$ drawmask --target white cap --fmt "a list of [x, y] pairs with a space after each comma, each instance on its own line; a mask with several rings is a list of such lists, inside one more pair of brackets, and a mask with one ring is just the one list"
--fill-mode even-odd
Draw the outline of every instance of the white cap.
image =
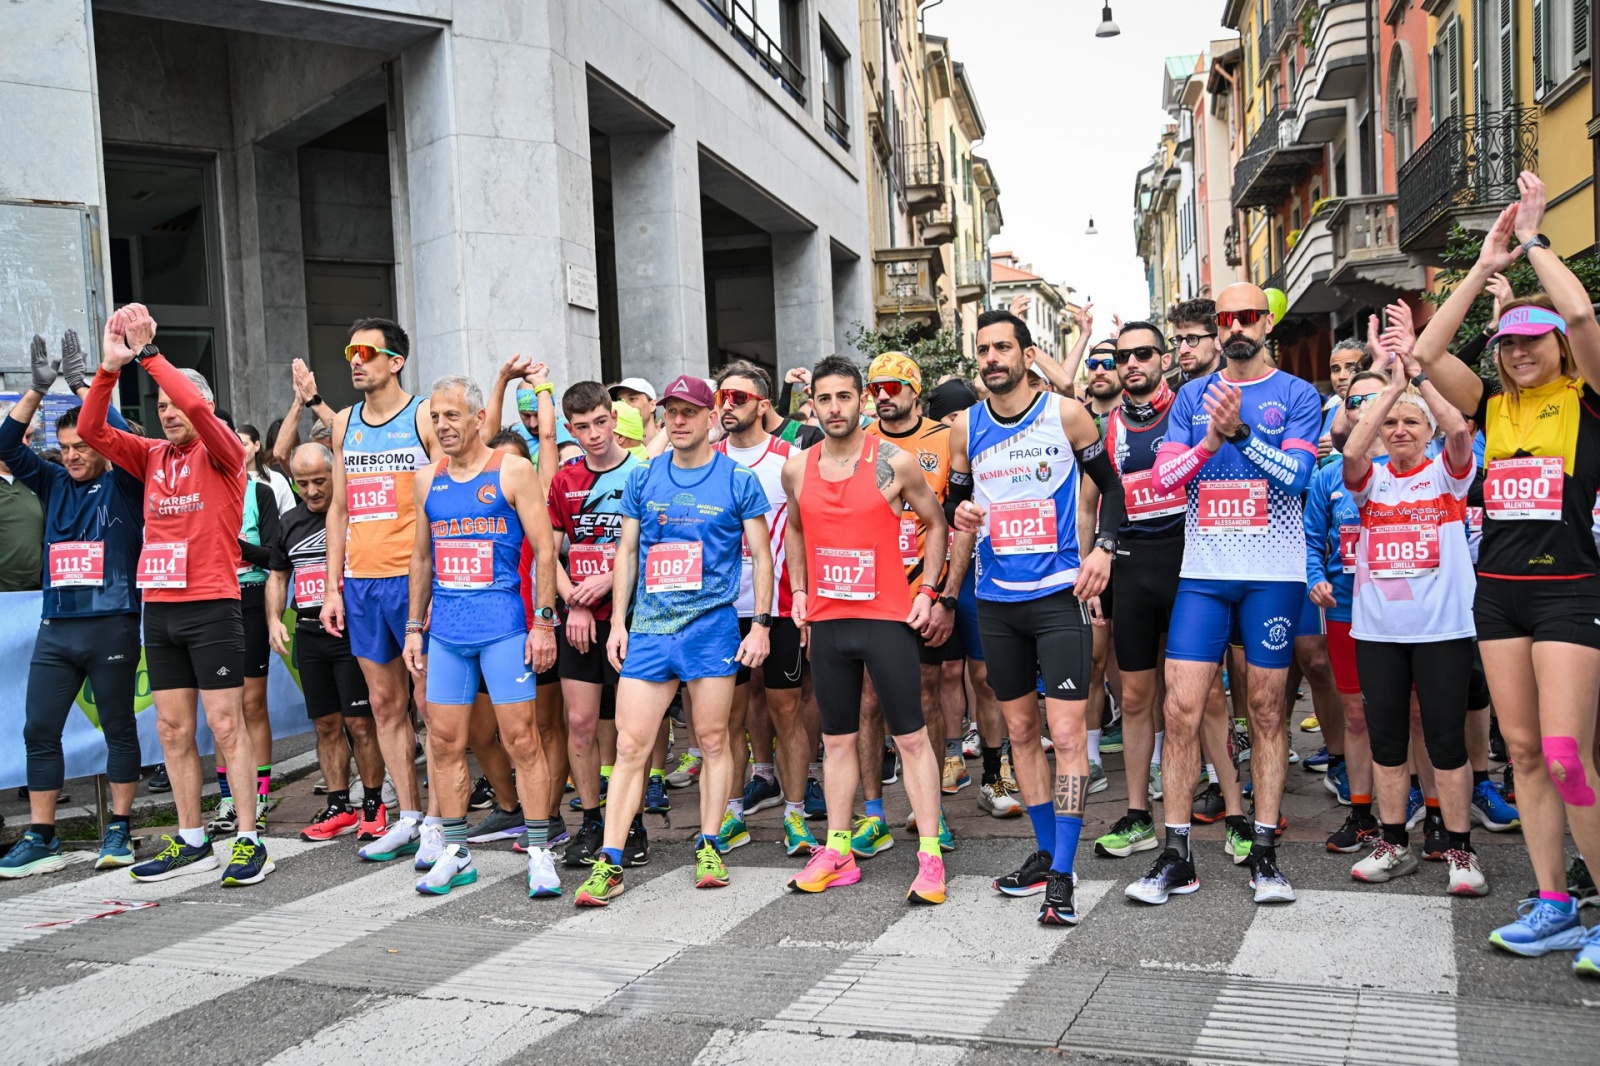
[[637, 377], [628, 377], [609, 387], [608, 391], [615, 398], [616, 391], [620, 389], [626, 389], [646, 395], [654, 403], [657, 399], [657, 394], [654, 386], [644, 379]]

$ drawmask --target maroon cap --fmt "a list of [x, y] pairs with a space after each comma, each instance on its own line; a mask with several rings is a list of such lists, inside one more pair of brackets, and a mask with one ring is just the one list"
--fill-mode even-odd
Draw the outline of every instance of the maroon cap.
[[714, 401], [712, 392], [705, 379], [685, 374], [674, 379], [667, 387], [661, 397], [662, 402], [676, 398], [706, 409], [714, 408]]

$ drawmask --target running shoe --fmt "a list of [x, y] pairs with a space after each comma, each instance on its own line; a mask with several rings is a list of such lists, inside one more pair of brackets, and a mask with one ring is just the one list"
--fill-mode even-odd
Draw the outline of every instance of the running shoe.
[[649, 863], [649, 846], [647, 832], [640, 819], [636, 818], [631, 825], [622, 850], [622, 866], [627, 867], [642, 867]]
[[[453, 888], [475, 883], [479, 875], [468, 849], [459, 844], [450, 844], [441, 850], [423, 877], [416, 884], [416, 889], [419, 893], [431, 895], [447, 895]], [[435, 826], [425, 826], [425, 834], [428, 829], [440, 828]]]
[[707, 842], [696, 850], [695, 888], [711, 888], [726, 887], [729, 883], [729, 874], [717, 848], [713, 843]]
[[1009, 818], [1020, 817], [1023, 813], [1023, 807], [1004, 776], [1000, 776], [993, 783], [982, 785], [978, 797], [978, 807], [996, 818]]
[[1293, 903], [1296, 898], [1292, 885], [1278, 867], [1276, 862], [1275, 849], [1252, 849], [1249, 859], [1252, 871], [1250, 886], [1254, 891], [1254, 901], [1258, 904], [1281, 903]]
[[1217, 783], [1211, 783], [1194, 798], [1192, 814], [1193, 820], [1205, 824], [1213, 824], [1226, 814], [1226, 802]]
[[1253, 780], [1244, 782], [1241, 788], [1241, 794], [1246, 799], [1253, 800]]
[[1351, 806], [1349, 779], [1346, 764], [1342, 761], [1327, 770], [1323, 780], [1326, 788], [1333, 794], [1340, 805]]
[[819, 845], [809, 828], [802, 813], [794, 810], [784, 816], [784, 844], [787, 855], [792, 856], [800, 854], [812, 855], [818, 849]]
[[401, 817], [388, 827], [380, 837], [358, 849], [358, 856], [363, 860], [377, 862], [388, 861], [417, 852], [420, 846], [420, 824], [411, 818]]
[[567, 847], [563, 855], [563, 863], [569, 867], [577, 867], [594, 863], [603, 845], [603, 823], [596, 821], [584, 821], [578, 833]]
[[1321, 725], [1317, 716], [1314, 712], [1313, 714], [1303, 719], [1300, 723], [1300, 729], [1304, 732], [1314, 734], [1322, 732]]
[[1412, 787], [1408, 797], [1406, 827], [1408, 831], [1414, 831], [1421, 822], [1426, 810], [1425, 800], [1420, 788]]
[[975, 724], [969, 727], [964, 736], [962, 746], [963, 755], [967, 758], [980, 758], [982, 749], [982, 742], [977, 728]]
[[1424, 843], [1421, 856], [1428, 861], [1444, 861], [1446, 851], [1449, 850], [1449, 837], [1441, 817], [1436, 809], [1430, 811], [1424, 822]]
[[100, 852], [95, 862], [95, 869], [106, 869], [131, 866], [135, 860], [128, 821], [108, 823], [103, 839]]
[[886, 785], [896, 783], [899, 779], [899, 763], [898, 756], [893, 747], [886, 745], [883, 753], [881, 779], [881, 784]]
[[972, 784], [972, 779], [966, 767], [964, 757], [958, 755], [944, 758], [941, 788], [943, 795], [953, 795]]
[[803, 806], [804, 815], [807, 820], [816, 820], [825, 819], [827, 814], [825, 794], [819, 781], [814, 778], [808, 778], [804, 795]]
[[[956, 844], [952, 833], [949, 828], [942, 808], [940, 809], [939, 828], [938, 836], [942, 853], [955, 850]], [[917, 833], [917, 820], [914, 810], [908, 814], [905, 824], [906, 829], [913, 833]]]
[[1508, 763], [1502, 773], [1502, 782], [1500, 786], [1500, 790], [1503, 797], [1508, 803], [1515, 804], [1516, 800], [1516, 793], [1514, 779], [1514, 767]]
[[152, 882], [217, 869], [220, 864], [209, 840], [197, 847], [189, 847], [181, 838], [165, 835], [166, 847], [152, 859], [131, 868], [130, 875], [137, 881]]
[[328, 790], [325, 776], [319, 776], [312, 790], [314, 795], [325, 795]]
[[935, 905], [944, 903], [946, 899], [946, 888], [944, 864], [940, 856], [919, 851], [917, 856], [918, 864], [918, 872], [907, 894], [907, 901], [911, 903], [931, 904]]
[[221, 882], [223, 887], [237, 887], [259, 883], [265, 879], [266, 875], [274, 871], [275, 865], [270, 859], [264, 842], [258, 839], [253, 840], [240, 836], [232, 842], [230, 858]]
[[644, 812], [649, 813], [667, 813], [671, 808], [664, 774], [651, 774], [648, 779], [644, 800]]
[[1095, 840], [1094, 849], [1097, 854], [1108, 857], [1126, 857], [1134, 852], [1152, 850], [1159, 846], [1151, 818], [1125, 814], [1113, 824], [1109, 831]]
[[501, 840], [513, 840], [524, 839], [526, 832], [526, 823], [520, 806], [508, 811], [494, 805], [490, 813], [469, 829], [467, 843], [488, 843]]
[[1151, 905], [1165, 904], [1172, 895], [1190, 894], [1198, 890], [1200, 885], [1192, 860], [1184, 859], [1175, 849], [1166, 848], [1158, 855], [1147, 875], [1126, 887], [1125, 894], [1128, 898]]
[[469, 800], [469, 808], [473, 810], [485, 810], [496, 804], [496, 793], [486, 776], [480, 776], [475, 782]]
[[1326, 848], [1329, 852], [1348, 854], [1355, 853], [1363, 847], [1376, 842], [1381, 838], [1381, 830], [1376, 818], [1372, 816], [1363, 817], [1352, 809], [1347, 815], [1342, 826], [1326, 839]]
[[[547, 819], [547, 833], [546, 848], [552, 848], [567, 844], [572, 839], [563, 818], [559, 814]], [[521, 852], [526, 850], [522, 845], [522, 841], [513, 841], [513, 851]]]
[[1508, 753], [1504, 739], [1499, 729], [1497, 718], [1491, 714], [1490, 723], [1490, 733], [1488, 753], [1488, 759], [1492, 768], [1503, 768], [1508, 762]]
[[[606, 806], [609, 784], [609, 775], [601, 774], [599, 781], [599, 796], [598, 805], [602, 808]], [[581, 799], [575, 794], [568, 804], [570, 810], [579, 811], [583, 810]]]
[[895, 843], [885, 819], [874, 816], [857, 818], [851, 840], [851, 851], [857, 858], [870, 858], [893, 847]]
[[1308, 772], [1325, 772], [1329, 769], [1330, 757], [1327, 747], [1324, 745], [1315, 753], [1304, 758], [1301, 764], [1303, 769]]
[[1297, 750], [1291, 744], [1288, 748], [1288, 762], [1290, 766], [1297, 764], [1301, 761], [1301, 757]]
[[1250, 761], [1252, 746], [1247, 720], [1243, 718], [1234, 718], [1233, 723], [1233, 730], [1232, 735], [1234, 754], [1234, 762], [1238, 764]]
[[1149, 768], [1149, 774], [1147, 786], [1147, 794], [1150, 800], [1154, 801], [1162, 799], [1164, 795], [1164, 784], [1161, 764], [1151, 764]]
[[783, 802], [783, 793], [776, 780], [753, 773], [743, 792], [744, 811], [746, 818], [762, 810], [779, 805]]
[[590, 875], [579, 888], [574, 897], [575, 907], [605, 907], [625, 891], [623, 867], [596, 858], [592, 865]]
[[1231, 816], [1225, 819], [1225, 851], [1235, 865], [1242, 865], [1247, 861], [1253, 846], [1252, 828], [1247, 820], [1242, 816]]
[[1102, 731], [1100, 750], [1103, 754], [1118, 753], [1124, 752], [1125, 746], [1122, 720], [1118, 719]]
[[1052, 738], [1047, 733], [1041, 734], [1041, 744], [1043, 749], [1046, 754], [1051, 754], [1055, 750]]
[[310, 842], [325, 842], [346, 834], [355, 832], [360, 822], [360, 816], [356, 811], [344, 806], [330, 804], [312, 820], [300, 834], [302, 840]]
[[369, 816], [365, 807], [361, 809], [356, 835], [357, 841], [374, 841], [379, 839], [388, 831], [388, 812], [386, 807], [380, 803]]
[[[386, 771], [383, 779], [380, 796], [380, 803], [390, 811], [396, 810], [398, 806], [397, 794], [391, 777]], [[365, 801], [365, 790], [362, 782], [358, 778], [351, 783], [349, 791], [349, 805], [353, 808], [362, 807]]]
[[1574, 858], [1567, 871], [1568, 893], [1576, 900], [1579, 907], [1600, 905], [1600, 894], [1583, 857]]
[[1568, 912], [1541, 898], [1523, 900], [1517, 907], [1518, 919], [1514, 922], [1496, 929], [1489, 935], [1490, 942], [1501, 949], [1526, 957], [1539, 957], [1552, 951], [1576, 950], [1584, 946], [1585, 933], [1576, 905]]
[[1004, 781], [1011, 794], [1015, 796], [1020, 796], [1020, 789], [1014, 776], [1009, 753], [1001, 755], [1000, 779]]
[[61, 840], [56, 836], [47, 844], [42, 836], [30, 829], [17, 841], [0, 861], [0, 879], [17, 879], [56, 871], [65, 867], [66, 862], [61, 853]]
[[1590, 930], [1584, 939], [1574, 960], [1573, 972], [1579, 975], [1593, 977], [1600, 977], [1600, 924]]
[[151, 793], [168, 793], [172, 790], [169, 776], [164, 763], [156, 766], [147, 780], [147, 790]]
[[1076, 910], [1074, 899], [1075, 877], [1071, 874], [1052, 871], [1048, 878], [1037, 917], [1038, 922], [1045, 925], [1076, 926], [1082, 919]]
[[419, 833], [419, 846], [415, 852], [414, 867], [417, 871], [429, 871], [446, 850], [447, 844], [442, 823], [431, 823], [424, 822]]
[[1449, 875], [1447, 892], [1453, 896], [1482, 897], [1489, 893], [1489, 886], [1477, 855], [1473, 852], [1452, 848], [1447, 850], [1444, 857]]
[[1034, 895], [1044, 891], [1051, 870], [1052, 856], [1049, 851], [1037, 850], [1028, 856], [1018, 869], [995, 880], [992, 884], [994, 890], [1004, 895], [1017, 897]]
[[1100, 763], [1096, 762], [1089, 762], [1090, 784], [1088, 790], [1090, 795], [1105, 791], [1109, 788], [1109, 781]]
[[547, 848], [538, 846], [527, 849], [528, 857], [527, 887], [529, 898], [546, 898], [557, 897], [562, 894], [562, 886], [555, 867], [551, 851]]
[[787, 882], [788, 890], [809, 893], [820, 893], [831, 887], [853, 885], [861, 880], [860, 870], [851, 854], [841, 855], [832, 849], [824, 847], [813, 850], [807, 863], [801, 872]]
[[221, 800], [215, 811], [214, 817], [206, 826], [207, 835], [212, 837], [236, 833], [238, 826], [238, 817], [234, 800], [230, 797]]
[[701, 756], [694, 755], [686, 751], [680, 757], [676, 767], [666, 775], [666, 784], [672, 788], [684, 788], [696, 782], [700, 776], [703, 760]]
[[725, 853], [750, 843], [751, 839], [745, 821], [730, 811], [725, 811], [716, 839], [716, 846], [719, 851]]
[[1370, 854], [1355, 863], [1351, 869], [1352, 879], [1375, 885], [1385, 883], [1399, 877], [1415, 874], [1421, 866], [1416, 855], [1409, 847], [1394, 844], [1379, 837]]
[[1520, 828], [1520, 818], [1517, 810], [1507, 802], [1493, 783], [1486, 780], [1475, 784], [1469, 811], [1472, 820], [1490, 832], [1504, 832]]

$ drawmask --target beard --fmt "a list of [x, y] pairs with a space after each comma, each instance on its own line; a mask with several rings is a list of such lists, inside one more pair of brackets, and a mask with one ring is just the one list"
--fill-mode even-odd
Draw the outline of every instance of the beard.
[[760, 417], [759, 411], [744, 419], [736, 419], [731, 426], [726, 418], [721, 422], [725, 431], [730, 435], [744, 433], [757, 423]]
[[1229, 340], [1222, 352], [1229, 360], [1239, 362], [1248, 361], [1264, 349], [1264, 342], [1255, 342], [1241, 335], [1236, 335]]
[[1107, 399], [1116, 396], [1121, 389], [1120, 385], [1115, 381], [1100, 380], [1102, 381], [1090, 381], [1088, 389], [1091, 396], [1098, 399]]
[[860, 414], [859, 409], [853, 417], [848, 418], [837, 427], [831, 425], [825, 420], [821, 421], [820, 427], [828, 438], [837, 439], [843, 439], [851, 435], [860, 426]]
[[986, 370], [982, 375], [984, 386], [993, 394], [1002, 395], [1014, 390], [1028, 372], [1024, 364], [1020, 363], [1014, 366], [1002, 365], [995, 369], [1003, 372], [1005, 376], [1003, 380], [997, 380], [990, 377]]
[[1142, 382], [1136, 385], [1132, 383], [1125, 382], [1123, 388], [1133, 398], [1141, 400], [1155, 393], [1160, 387], [1162, 379], [1159, 375], [1146, 375]]

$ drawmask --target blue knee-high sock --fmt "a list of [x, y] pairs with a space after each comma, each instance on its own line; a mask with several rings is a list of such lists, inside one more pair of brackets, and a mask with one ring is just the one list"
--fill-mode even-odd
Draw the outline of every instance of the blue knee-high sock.
[[1055, 832], [1053, 824], [1053, 805], [1049, 802], [1027, 806], [1027, 811], [1034, 830], [1038, 849], [1047, 852], [1052, 852], [1055, 841]]
[[865, 803], [865, 809], [868, 817], [875, 817], [881, 819], [885, 819], [882, 797], [874, 800], [869, 799]]
[[1079, 842], [1083, 826], [1082, 816], [1055, 814], [1054, 821], [1055, 846], [1052, 856], [1052, 868], [1054, 872], [1070, 874], [1073, 870], [1073, 861]]

